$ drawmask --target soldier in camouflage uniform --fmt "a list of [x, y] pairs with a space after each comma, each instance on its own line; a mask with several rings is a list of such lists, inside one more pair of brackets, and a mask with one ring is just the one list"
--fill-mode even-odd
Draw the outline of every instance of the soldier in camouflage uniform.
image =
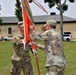
[[45, 75], [63, 75], [64, 70], [66, 63], [66, 61], [63, 49], [62, 43], [56, 31], [55, 32], [56, 24], [57, 24], [56, 21], [52, 20], [48, 20], [45, 25], [46, 31], [43, 31], [45, 32], [38, 34], [40, 35], [36, 35], [33, 37], [37, 40], [43, 40], [44, 42], [44, 46], [40, 45], [42, 44], [37, 44], [37, 47], [44, 50], [45, 51], [46, 61], [46, 65], [45, 66], [47, 70], [47, 74]]
[[[29, 45], [29, 42], [26, 44], [25, 49], [24, 51], [24, 46], [22, 42], [23, 38], [23, 31], [21, 31], [21, 33], [22, 35], [21, 36], [17, 34], [13, 36], [13, 52], [12, 59], [11, 63], [12, 61], [11, 75], [20, 75], [21, 70], [21, 68], [24, 74], [25, 75], [33, 75], [33, 70], [31, 62], [31, 58], [30, 57], [29, 52], [32, 48], [31, 49], [31, 45]], [[20, 31], [22, 27], [22, 25], [21, 21], [19, 24], [20, 26], [21, 24], [21, 26], [18, 27], [20, 28]]]

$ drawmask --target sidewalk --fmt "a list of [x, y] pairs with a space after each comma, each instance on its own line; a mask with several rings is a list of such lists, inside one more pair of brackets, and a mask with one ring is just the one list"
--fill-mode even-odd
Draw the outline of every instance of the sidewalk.
[[72, 41], [76, 41], [76, 38], [73, 38]]

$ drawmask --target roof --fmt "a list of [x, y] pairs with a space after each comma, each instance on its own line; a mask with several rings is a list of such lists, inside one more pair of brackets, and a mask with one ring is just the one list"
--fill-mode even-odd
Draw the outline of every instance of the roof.
[[[60, 15], [44, 15], [40, 16], [34, 16], [34, 21], [37, 22], [46, 22], [48, 20], [54, 20], [58, 22], [60, 22]], [[63, 22], [76, 22], [76, 19], [64, 16], [63, 17]]]
[[2, 23], [18, 23], [18, 19], [15, 17], [1, 17], [2, 21]]
[[[60, 15], [42, 15], [38, 16], [33, 16], [34, 22], [37, 23], [44, 23], [48, 20], [57, 20], [55, 21], [60, 22]], [[0, 17], [4, 20], [1, 21], [5, 24], [10, 23], [10, 24], [14, 23], [18, 23], [18, 19], [15, 17]], [[65, 16], [63, 16], [63, 22], [67, 22], [65, 23], [69, 22], [67, 23], [72, 22], [76, 22], [76, 19]]]

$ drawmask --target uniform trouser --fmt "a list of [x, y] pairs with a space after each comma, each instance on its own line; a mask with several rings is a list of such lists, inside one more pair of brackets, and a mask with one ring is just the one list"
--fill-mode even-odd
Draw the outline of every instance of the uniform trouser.
[[45, 75], [63, 75], [64, 72], [64, 68], [56, 66], [49, 66], [51, 67], [47, 67], [47, 74]]
[[21, 70], [22, 70], [24, 75], [33, 75], [33, 70], [31, 62], [24, 62], [26, 63], [19, 62], [12, 60], [11, 75], [20, 75]]

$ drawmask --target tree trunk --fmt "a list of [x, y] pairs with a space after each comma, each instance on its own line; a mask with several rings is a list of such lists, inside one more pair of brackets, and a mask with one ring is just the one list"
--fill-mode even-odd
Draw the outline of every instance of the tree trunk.
[[60, 31], [61, 39], [63, 42], [63, 12], [62, 7], [60, 2]]

